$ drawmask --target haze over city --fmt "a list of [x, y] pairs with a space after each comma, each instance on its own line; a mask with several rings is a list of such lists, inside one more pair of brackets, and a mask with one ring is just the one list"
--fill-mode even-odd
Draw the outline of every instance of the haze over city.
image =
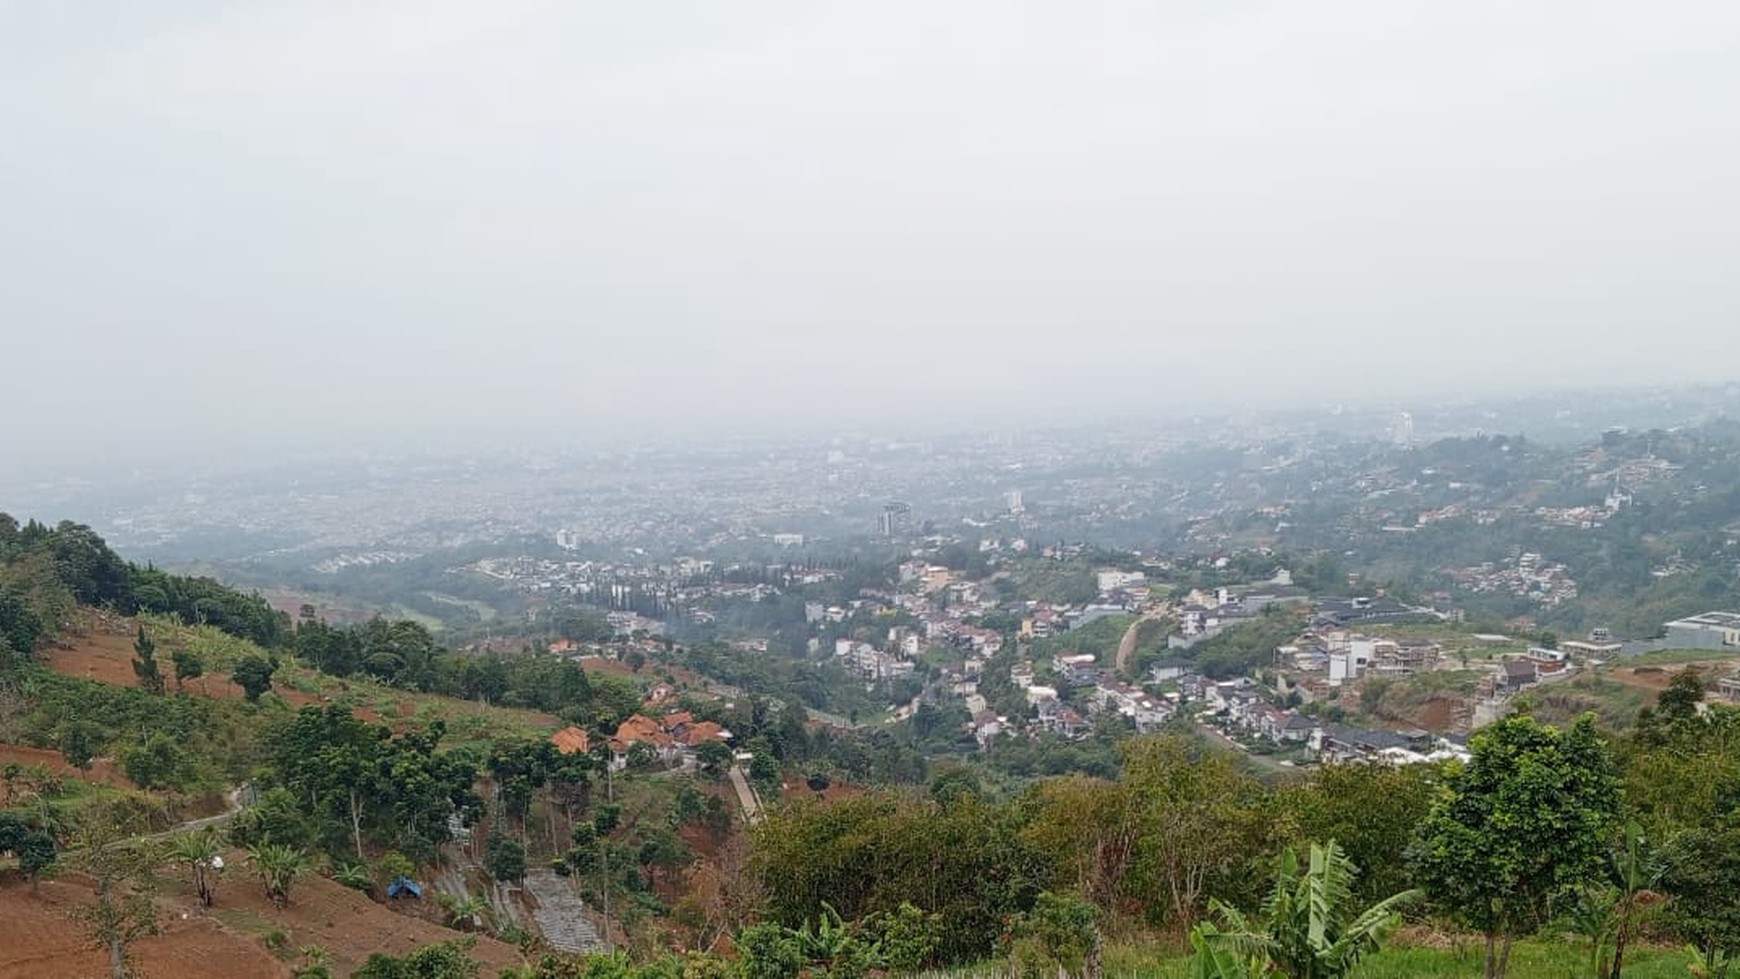
[[25, 420], [14, 458], [419, 435], [648, 432], [1057, 419], [1095, 412], [1416, 397], [1602, 383], [1726, 380], [1740, 300], [1740, 125], [1740, 8], [1733, 4], [1139, 4], [613, 5], [417, 2], [8, 4], [0, 13], [0, 328], [9, 365], [0, 413]]

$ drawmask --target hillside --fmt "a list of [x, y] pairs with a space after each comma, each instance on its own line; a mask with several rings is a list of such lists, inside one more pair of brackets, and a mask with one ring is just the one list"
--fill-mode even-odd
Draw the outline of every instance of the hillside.
[[[1338, 913], [1405, 890], [1413, 929], [1356, 975], [1468, 974], [1472, 933], [1519, 940], [1516, 975], [1550, 974], [1582, 960], [1575, 901], [1603, 900], [1600, 934], [1633, 942], [1633, 972], [1660, 975], [1681, 953], [1639, 950], [1657, 939], [1729, 956], [1740, 919], [1739, 709], [1703, 702], [1714, 674], [1682, 671], [1687, 654], [1664, 654], [1518, 698], [1524, 708], [1473, 734], [1462, 758], [1412, 764], [1249, 764], [1184, 713], [1145, 733], [1115, 711], [1098, 711], [1089, 731], [1000, 734], [1001, 719], [918, 698], [908, 715], [865, 722], [805, 710], [853, 679], [746, 642], [686, 646], [639, 637], [512, 652], [449, 650], [407, 619], [334, 626], [307, 614], [268, 637], [245, 615], [213, 625], [199, 610], [143, 608], [129, 581], [181, 587], [118, 561], [75, 528], [0, 537], [1, 634], [30, 639], [0, 660], [0, 856], [1, 975], [102, 973], [106, 947], [127, 954], [148, 973], [282, 975], [321, 960], [328, 974], [406, 975], [379, 954], [498, 970], [530, 956], [528, 979], [564, 979], [599, 968], [624, 977], [837, 975], [838, 960], [899, 973], [982, 964], [1057, 971], [1116, 936], [1135, 936], [1162, 975], [1203, 966], [1176, 959], [1189, 935], [1201, 946], [1233, 912], [1282, 914], [1269, 888], [1289, 888], [1299, 851], [1339, 870]], [[1468, 664], [1359, 691], [1360, 706], [1418, 722], [1468, 690], [1475, 651]], [[1274, 611], [1193, 649], [1231, 675], [1251, 668], [1300, 625], [1293, 611]], [[1646, 843], [1661, 867], [1658, 911], [1647, 935], [1613, 911], [1631, 898], [1606, 883], [1610, 862]], [[538, 945], [542, 930], [572, 953], [597, 950], [595, 934], [635, 950], [633, 959], [585, 964]], [[1109, 618], [1072, 639], [1116, 650], [1130, 622]], [[206, 909], [194, 873], [218, 853], [228, 867]], [[80, 601], [93, 567], [114, 569], [107, 602]], [[387, 885], [407, 876], [426, 887], [422, 899], [386, 900]], [[1021, 644], [1010, 642], [980, 665], [1007, 676]], [[92, 560], [55, 561], [68, 539], [95, 548]], [[1025, 711], [1021, 692], [986, 683], [986, 696]], [[843, 621], [858, 644], [873, 632]], [[253, 607], [245, 595], [214, 607]]]

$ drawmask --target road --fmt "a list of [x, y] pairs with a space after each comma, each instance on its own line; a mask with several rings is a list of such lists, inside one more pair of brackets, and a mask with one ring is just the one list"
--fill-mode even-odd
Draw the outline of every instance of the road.
[[752, 826], [760, 820], [762, 813], [760, 804], [739, 766], [733, 765], [729, 770], [729, 776], [737, 793], [748, 823]]
[[1165, 612], [1149, 612], [1139, 617], [1136, 621], [1131, 623], [1121, 638], [1115, 657], [1115, 671], [1121, 675], [1128, 676], [1129, 661], [1136, 649], [1139, 639], [1139, 633], [1143, 623], [1165, 617]]

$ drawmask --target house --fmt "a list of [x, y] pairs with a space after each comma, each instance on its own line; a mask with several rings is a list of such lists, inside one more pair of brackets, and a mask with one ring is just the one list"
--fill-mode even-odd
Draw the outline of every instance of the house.
[[613, 771], [621, 771], [627, 767], [631, 748], [637, 744], [645, 745], [653, 751], [658, 760], [669, 766], [681, 760], [682, 749], [672, 737], [664, 731], [660, 723], [640, 714], [634, 714], [620, 723], [616, 732], [609, 740], [611, 755], [609, 766]]
[[1088, 729], [1088, 722], [1074, 709], [1055, 700], [1049, 700], [1039, 705], [1037, 722], [1043, 730], [1074, 738]]
[[1172, 716], [1172, 708], [1141, 690], [1117, 681], [1101, 680], [1094, 691], [1096, 701], [1102, 708], [1116, 711], [1120, 714], [1133, 720], [1139, 731], [1149, 731], [1162, 725]]
[[1562, 649], [1531, 646], [1526, 651], [1526, 658], [1538, 664], [1563, 663], [1569, 660], [1569, 652]]
[[1316, 727], [1316, 722], [1293, 711], [1268, 708], [1255, 713], [1255, 732], [1277, 744], [1307, 742]]
[[682, 761], [685, 753], [693, 751], [707, 741], [730, 741], [732, 734], [714, 721], [698, 721], [688, 711], [677, 711], [665, 715], [656, 721], [641, 714], [634, 714], [620, 724], [615, 734], [609, 741], [612, 756], [609, 764], [612, 770], [619, 771], [627, 767], [630, 749], [637, 743], [647, 745], [662, 764], [674, 765]]
[[982, 748], [986, 748], [995, 737], [1002, 732], [1004, 721], [993, 712], [986, 710], [974, 715], [969, 725], [971, 732]]
[[1320, 760], [1325, 762], [1376, 759], [1384, 757], [1384, 753], [1399, 750], [1409, 752], [1420, 752], [1432, 749], [1434, 740], [1428, 732], [1420, 731], [1397, 732], [1378, 729], [1370, 729], [1330, 722], [1326, 722], [1313, 730], [1307, 742], [1311, 750]]
[[1539, 663], [1526, 657], [1518, 659], [1506, 659], [1496, 666], [1492, 681], [1494, 694], [1500, 696], [1508, 695], [1539, 682]]
[[1155, 662], [1150, 668], [1149, 675], [1152, 682], [1157, 683], [1163, 683], [1176, 680], [1191, 672], [1193, 665], [1190, 660], [1177, 657], [1168, 657]]
[[1053, 668], [1062, 682], [1072, 687], [1081, 687], [1092, 686], [1099, 681], [1101, 673], [1096, 664], [1096, 657], [1091, 654], [1061, 654], [1053, 658]]
[[589, 749], [589, 735], [584, 729], [577, 726], [570, 726], [557, 732], [550, 737], [551, 742], [559, 753], [564, 754], [587, 753]]

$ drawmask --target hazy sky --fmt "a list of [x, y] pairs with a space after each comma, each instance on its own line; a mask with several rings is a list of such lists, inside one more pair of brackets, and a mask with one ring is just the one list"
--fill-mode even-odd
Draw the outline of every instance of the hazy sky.
[[674, 2], [0, 0], [0, 414], [15, 449], [73, 437], [87, 448], [220, 442], [245, 431], [337, 438], [429, 426], [607, 428], [844, 420], [1027, 417], [1269, 394], [1329, 401], [1596, 379], [1728, 379], [1740, 369], [1740, 2], [1362, 2]]

